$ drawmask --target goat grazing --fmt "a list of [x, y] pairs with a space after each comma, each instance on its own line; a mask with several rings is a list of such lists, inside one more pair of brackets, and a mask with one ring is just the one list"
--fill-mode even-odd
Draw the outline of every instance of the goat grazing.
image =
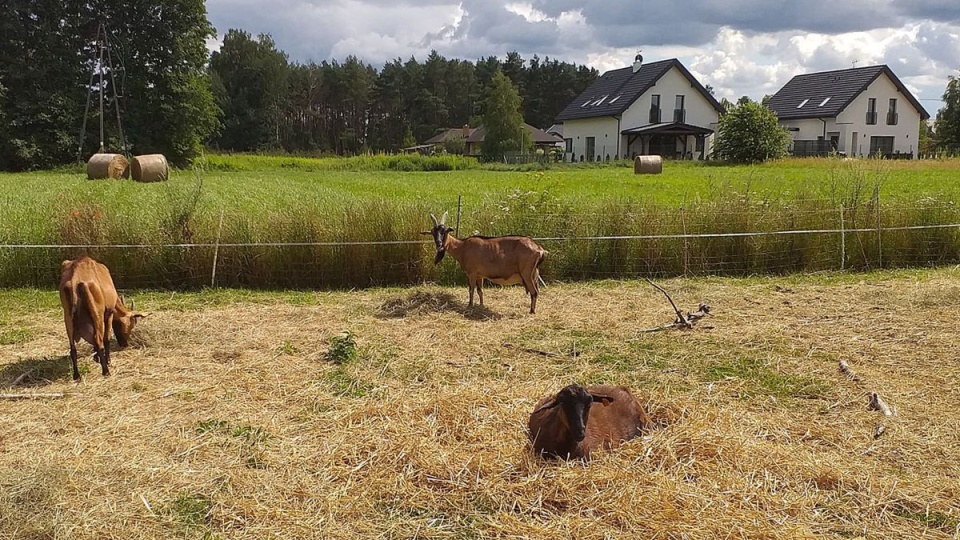
[[530, 238], [523, 236], [505, 236], [495, 237], [471, 236], [461, 240], [452, 235], [453, 228], [445, 225], [446, 211], [439, 221], [432, 213], [430, 216], [434, 225], [430, 231], [424, 231], [420, 234], [433, 236], [436, 246], [436, 255], [434, 263], [438, 265], [447, 251], [456, 259], [468, 277], [469, 293], [469, 305], [473, 306], [474, 292], [476, 288], [480, 305], [484, 305], [483, 292], [483, 280], [487, 279], [501, 285], [523, 284], [531, 299], [530, 314], [535, 314], [540, 279], [539, 268], [548, 252], [543, 249]]
[[62, 261], [59, 291], [70, 349], [74, 380], [80, 380], [81, 376], [78, 368], [76, 342], [82, 338], [93, 346], [95, 359], [102, 366], [102, 375], [109, 376], [110, 344], [110, 330], [114, 331], [119, 347], [125, 347], [138, 319], [148, 316], [134, 311], [134, 302], [128, 308], [116, 290], [110, 273], [106, 266], [88, 257]]
[[[591, 453], [600, 448], [615, 448], [623, 442], [636, 437], [650, 427], [650, 420], [645, 410], [627, 388], [602, 385], [586, 387], [570, 384], [555, 395], [545, 397], [538, 403], [530, 417], [528, 425], [530, 440], [536, 453], [551, 457], [580, 459], [590, 457]], [[592, 405], [598, 402], [602, 405], [598, 407]]]

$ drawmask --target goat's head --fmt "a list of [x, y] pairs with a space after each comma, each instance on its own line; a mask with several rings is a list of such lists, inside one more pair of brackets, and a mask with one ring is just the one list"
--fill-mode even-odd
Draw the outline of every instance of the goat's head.
[[585, 387], [578, 385], [571, 385], [564, 388], [551, 399], [536, 409], [534, 413], [560, 406], [561, 413], [560, 418], [566, 425], [575, 441], [579, 442], [584, 440], [586, 433], [586, 427], [591, 406], [595, 402], [599, 402], [606, 406], [613, 402], [614, 398], [603, 394], [590, 393]]
[[113, 324], [113, 330], [118, 343], [122, 347], [126, 347], [129, 342], [129, 338], [138, 321], [149, 316], [150, 314], [139, 313], [135, 311], [135, 303], [132, 299], [128, 307], [125, 303], [124, 298], [120, 295], [119, 302], [123, 309], [118, 309], [114, 315]]
[[422, 231], [421, 234], [426, 235], [431, 235], [434, 239], [436, 247], [436, 255], [434, 263], [437, 264], [442, 260], [445, 254], [447, 236], [453, 229], [445, 225], [448, 214], [445, 212], [439, 220], [432, 213], [430, 216], [434, 225], [430, 231]]

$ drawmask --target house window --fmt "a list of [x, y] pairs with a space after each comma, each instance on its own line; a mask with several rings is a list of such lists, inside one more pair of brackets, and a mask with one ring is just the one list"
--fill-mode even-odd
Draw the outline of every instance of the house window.
[[651, 105], [649, 119], [649, 123], [656, 124], [661, 122], [661, 105], [660, 103], [661, 99], [661, 95], [651, 95]]
[[897, 106], [897, 99], [892, 97], [889, 101], [889, 106], [886, 121], [887, 125], [897, 125], [898, 121]]
[[676, 98], [674, 114], [674, 122], [678, 122], [682, 123], [685, 122], [685, 110], [684, 106], [685, 100], [685, 95], [676, 95]]
[[889, 155], [893, 153], [894, 147], [894, 136], [872, 136], [870, 139], [870, 155]]
[[868, 98], [868, 109], [866, 115], [866, 122], [864, 122], [868, 125], [874, 125], [877, 123], [876, 98]]
[[568, 153], [572, 153], [573, 151], [573, 139], [571, 138], [566, 138], [564, 139], [565, 145], [565, 152]]
[[587, 161], [594, 161], [595, 157], [595, 137], [586, 137], [586, 149]]

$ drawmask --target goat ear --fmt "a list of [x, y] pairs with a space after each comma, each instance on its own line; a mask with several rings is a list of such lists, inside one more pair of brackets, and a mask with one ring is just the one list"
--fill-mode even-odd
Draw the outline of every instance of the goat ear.
[[613, 397], [603, 394], [595, 394], [591, 393], [592, 398], [594, 402], [600, 402], [603, 406], [608, 406], [614, 401]]
[[418, 234], [425, 235], [431, 235], [433, 234], [432, 231], [420, 231], [420, 233]]
[[557, 406], [559, 404], [555, 396], [542, 405], [536, 408], [532, 413], [535, 414], [540, 412]]
[[133, 318], [137, 319], [141, 319], [150, 317], [153, 313], [145, 313], [147, 314], [139, 313], [133, 313]]

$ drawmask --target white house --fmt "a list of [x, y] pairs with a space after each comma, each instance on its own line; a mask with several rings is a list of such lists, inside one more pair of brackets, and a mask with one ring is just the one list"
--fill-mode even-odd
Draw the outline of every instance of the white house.
[[677, 59], [673, 59], [644, 64], [638, 54], [633, 66], [606, 72], [558, 115], [557, 121], [562, 122], [566, 161], [602, 161], [620, 158], [630, 159], [637, 155], [657, 155], [679, 159], [704, 159], [709, 153], [709, 145], [723, 107]]
[[835, 151], [849, 156], [882, 155], [889, 157], [916, 157], [920, 122], [930, 118], [928, 113], [887, 65], [865, 67], [823, 72], [795, 76], [769, 100], [768, 105], [778, 116], [780, 124], [790, 131], [794, 141], [792, 151], [795, 155], [820, 155]]

